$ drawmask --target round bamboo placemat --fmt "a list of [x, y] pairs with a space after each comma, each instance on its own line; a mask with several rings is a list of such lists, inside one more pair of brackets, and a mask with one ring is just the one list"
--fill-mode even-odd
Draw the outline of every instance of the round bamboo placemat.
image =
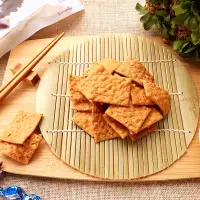
[[[68, 47], [68, 50], [59, 56], [51, 63], [43, 76], [38, 89], [36, 104], [36, 111], [44, 114], [44, 118], [40, 126], [43, 136], [56, 156], [72, 167], [86, 174], [102, 178], [124, 180], [143, 177], [156, 173], [168, 167], [185, 153], [195, 133], [198, 121], [199, 111], [196, 90], [191, 78], [182, 63], [175, 58], [167, 49], [145, 38], [129, 34], [112, 34], [114, 35], [92, 36], [88, 39], [79, 37], [76, 42]], [[122, 62], [126, 56], [131, 56], [141, 61], [153, 75], [156, 83], [161, 87], [166, 89], [171, 95], [171, 111], [158, 125], [160, 130], [134, 142], [129, 138], [123, 140], [119, 139], [114, 139], [95, 144], [94, 140], [86, 133], [81, 131], [76, 125], [70, 121], [75, 112], [71, 110], [71, 105], [69, 99], [69, 88], [67, 80], [68, 74], [80, 76], [86, 68], [88, 68], [91, 62], [98, 61], [102, 58], [107, 57], [111, 57]], [[68, 130], [67, 132], [62, 130]]]

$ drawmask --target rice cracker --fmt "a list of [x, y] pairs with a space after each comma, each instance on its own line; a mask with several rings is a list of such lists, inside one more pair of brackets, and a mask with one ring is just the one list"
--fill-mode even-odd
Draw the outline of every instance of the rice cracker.
[[138, 133], [142, 125], [151, 111], [151, 108], [149, 108], [145, 106], [134, 106], [126, 107], [110, 105], [108, 109], [107, 109], [105, 113], [116, 120], [122, 124], [130, 130], [136, 134]]
[[153, 82], [153, 77], [144, 66], [144, 65], [135, 59], [131, 58], [128, 58], [119, 66], [120, 67], [115, 70], [117, 73], [130, 78], [135, 82], [139, 84], [139, 85], [143, 85], [143, 81], [146, 80]]
[[87, 133], [93, 137], [94, 137], [94, 133], [95, 131], [94, 127], [93, 120], [95, 120], [95, 115], [91, 115], [93, 114], [89, 112], [78, 112], [73, 116], [72, 121], [82, 129], [87, 132]]
[[104, 75], [92, 75], [80, 81], [80, 83], [78, 86], [79, 91], [89, 100], [104, 103], [114, 104], [116, 105], [129, 106], [130, 100], [131, 79], [120, 77]]
[[24, 164], [28, 164], [30, 161], [33, 155], [37, 149], [42, 139], [43, 138], [35, 133], [34, 133], [28, 138], [27, 138], [23, 145], [19, 144], [12, 144], [7, 142], [1, 141], [0, 142], [0, 151], [7, 156], [15, 160]]
[[129, 133], [128, 129], [117, 121], [106, 114], [103, 114], [103, 116], [106, 121], [119, 135], [123, 140], [127, 135], [128, 137]]
[[95, 115], [95, 118], [93, 118], [93, 122], [95, 131], [94, 135], [94, 139], [96, 143], [106, 140], [107, 140], [119, 137], [119, 136], [115, 130], [113, 129], [112, 128], [106, 121], [103, 116], [103, 114], [99, 113], [95, 113], [92, 115]]
[[154, 124], [162, 119], [163, 119], [163, 117], [159, 111], [155, 108], [152, 108], [152, 110], [142, 125], [140, 129], [140, 131], [141, 131], [149, 127], [153, 124]]
[[136, 140], [141, 138], [153, 132], [157, 129], [157, 126], [154, 124], [149, 127], [139, 132], [137, 133], [139, 134], [134, 134], [130, 132], [129, 138], [130, 137], [133, 141], [137, 141]]
[[89, 67], [86, 71], [85, 69], [84, 75], [89, 76], [87, 75], [96, 74], [107, 75], [111, 75], [109, 71], [100, 63], [96, 62], [93, 62], [90, 67], [90, 69]]
[[91, 112], [100, 112], [100, 108], [101, 104], [100, 106], [99, 104], [95, 102], [91, 102], [87, 100], [85, 101], [72, 101], [72, 105], [71, 109], [74, 110], [80, 111]]
[[94, 137], [95, 142], [99, 142], [110, 139], [115, 138], [120, 136], [108, 125], [108, 124], [104, 119], [101, 113], [92, 113], [78, 112], [73, 116], [72, 121], [89, 134], [93, 137]]
[[155, 85], [156, 84], [151, 82], [145, 81], [144, 82], [144, 87], [146, 96], [150, 98], [150, 99], [158, 105], [162, 112], [163, 116], [166, 116], [167, 114], [170, 110], [170, 96], [168, 92], [161, 88]]
[[26, 139], [31, 135], [36, 128], [40, 121], [42, 117], [42, 115], [37, 113], [33, 113], [29, 112], [19, 111], [15, 117], [12, 121], [2, 133], [0, 133], [0, 140], [12, 143], [19, 144], [23, 144]]
[[103, 59], [100, 61], [101, 65], [105, 66], [104, 67], [108, 72], [112, 74], [120, 65], [121, 63], [113, 59], [109, 58], [104, 58], [106, 59]]
[[121, 77], [123, 76], [118, 75], [120, 74], [114, 73], [113, 72], [113, 76]]
[[84, 95], [78, 91], [77, 86], [80, 82], [81, 80], [85, 78], [86, 77], [76, 76], [69, 75], [69, 82], [70, 98], [71, 100], [86, 101], [87, 101], [86, 97], [84, 97]]
[[144, 88], [139, 87], [134, 84], [132, 84], [131, 89], [131, 94], [132, 104], [135, 105], [154, 105], [156, 104], [147, 97], [146, 96]]

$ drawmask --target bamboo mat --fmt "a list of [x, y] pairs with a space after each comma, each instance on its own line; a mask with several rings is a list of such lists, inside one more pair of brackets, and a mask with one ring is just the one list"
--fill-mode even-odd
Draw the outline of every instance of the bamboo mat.
[[[182, 64], [165, 48], [145, 38], [136, 36], [131, 34], [111, 34], [113, 35], [95, 36], [88, 39], [80, 38], [70, 47], [70, 51], [66, 51], [52, 62], [45, 73], [38, 89], [36, 104], [36, 110], [45, 114], [40, 128], [45, 139], [57, 157], [61, 159], [70, 166], [82, 172], [96, 177], [122, 180], [142, 177], [150, 175], [160, 171], [168, 167], [184, 154], [194, 135], [197, 126], [199, 111], [196, 91], [192, 81]], [[94, 139], [84, 132], [79, 132], [79, 128], [70, 121], [75, 112], [71, 110], [71, 105], [68, 97], [54, 96], [52, 94], [59, 94], [65, 95], [69, 94], [69, 87], [67, 82], [67, 78], [69, 74], [80, 76], [89, 65], [92, 61], [98, 61], [103, 58], [110, 57], [122, 62], [126, 56], [131, 56], [143, 62], [146, 67], [153, 75], [157, 84], [171, 93], [171, 110], [167, 117], [158, 123], [158, 128], [166, 130], [153, 133], [133, 143], [130, 138], [124, 140], [118, 139], [114, 139], [95, 144]], [[46, 132], [52, 130], [77, 130], [77, 132]]]

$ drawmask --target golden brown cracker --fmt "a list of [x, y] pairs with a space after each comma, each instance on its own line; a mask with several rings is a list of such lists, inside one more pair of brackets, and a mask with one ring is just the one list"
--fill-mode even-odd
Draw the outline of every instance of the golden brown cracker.
[[160, 113], [156, 108], [152, 108], [152, 110], [142, 125], [140, 129], [140, 131], [141, 131], [147, 128], [148, 127], [149, 127], [153, 124], [154, 124], [162, 119], [163, 117]]
[[100, 108], [101, 104], [100, 106], [99, 104], [95, 102], [91, 102], [87, 100], [88, 101], [72, 101], [72, 104], [71, 109], [74, 110], [86, 112], [100, 112]]
[[129, 135], [129, 133], [128, 129], [117, 121], [106, 114], [103, 114], [103, 116], [107, 123], [117, 132], [119, 136], [123, 139], [127, 136]]
[[149, 127], [139, 132], [137, 133], [139, 134], [134, 134], [130, 132], [130, 135], [129, 135], [132, 140], [135, 141], [138, 139], [139, 139], [153, 132], [157, 129], [157, 126], [154, 124]]
[[87, 75], [95, 74], [106, 75], [110, 75], [109, 71], [100, 63], [96, 62], [93, 62], [90, 67], [90, 68], [87, 69], [84, 73], [84, 75], [89, 76]]
[[120, 74], [114, 73], [113, 72], [113, 76], [121, 77], [123, 76], [118, 75]]
[[94, 133], [95, 131], [93, 121], [94, 120], [95, 122], [96, 116], [89, 112], [78, 112], [73, 116], [72, 121], [82, 129], [87, 132], [87, 133], [93, 137], [94, 137]]
[[119, 136], [107, 123], [104, 119], [101, 113], [94, 113], [78, 112], [73, 116], [72, 121], [89, 134], [93, 137], [94, 137], [95, 142], [99, 142], [105, 140], [111, 139]]
[[126, 78], [104, 75], [93, 75], [89, 76], [85, 79], [81, 80], [79, 85], [78, 86], [79, 91], [89, 100], [91, 100], [97, 102], [106, 103], [125, 106], [129, 106], [130, 96], [130, 94], [131, 80]]
[[7, 142], [1, 141], [0, 142], [0, 151], [4, 154], [13, 159], [24, 164], [28, 164], [30, 161], [33, 155], [37, 149], [42, 139], [43, 138], [35, 133], [33, 133], [30, 137], [26, 139], [26, 140], [23, 145], [19, 144], [12, 144]]
[[77, 86], [80, 82], [80, 80], [84, 79], [86, 77], [76, 76], [69, 75], [69, 82], [70, 98], [72, 100], [85, 101], [87, 100], [85, 96], [84, 98], [84, 95], [78, 91]]
[[93, 117], [92, 122], [94, 125], [95, 132], [94, 135], [94, 139], [96, 143], [106, 140], [107, 140], [119, 137], [119, 136], [115, 130], [113, 129], [112, 128], [106, 121], [101, 113], [94, 113], [93, 115], [96, 117]]
[[144, 80], [153, 81], [153, 77], [144, 66], [144, 65], [135, 59], [131, 58], [127, 58], [115, 71], [120, 74], [127, 77], [131, 78], [134, 81], [140, 85], [143, 85], [143, 82]]
[[12, 143], [19, 144], [23, 144], [26, 139], [31, 135], [36, 128], [40, 121], [42, 117], [42, 115], [37, 113], [33, 113], [29, 112], [19, 111], [15, 117], [12, 121], [0, 135], [0, 140]]
[[92, 112], [92, 103], [88, 101], [72, 101], [72, 105], [71, 109], [73, 110], [82, 111]]
[[101, 106], [101, 104], [97, 102], [93, 102], [92, 100], [92, 113], [101, 112], [103, 112], [103, 103]]
[[144, 88], [139, 87], [134, 84], [132, 84], [131, 89], [131, 94], [132, 104], [135, 105], [154, 105], [156, 104], [147, 97], [146, 96]]
[[102, 59], [100, 62], [108, 72], [112, 74], [120, 65], [121, 63], [113, 59], [109, 58], [104, 58], [106, 59]]
[[108, 109], [107, 109], [105, 113], [119, 122], [132, 131], [136, 134], [139, 132], [140, 128], [147, 117], [151, 111], [151, 109], [145, 106], [134, 106], [126, 107], [110, 105]]
[[170, 110], [170, 97], [169, 93], [165, 90], [155, 85], [156, 84], [151, 82], [145, 81], [144, 82], [144, 87], [146, 96], [150, 98], [153, 102], [158, 105], [162, 112], [163, 116], [166, 116], [167, 114]]

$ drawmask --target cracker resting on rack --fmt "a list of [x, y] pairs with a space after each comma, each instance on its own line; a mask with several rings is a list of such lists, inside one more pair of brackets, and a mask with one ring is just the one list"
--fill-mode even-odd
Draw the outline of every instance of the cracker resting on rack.
[[91, 75], [86, 78], [81, 80], [79, 85], [77, 86], [79, 91], [89, 100], [104, 103], [112, 104], [116, 105], [129, 106], [130, 100], [131, 79], [120, 77], [105, 75]]
[[162, 112], [163, 116], [166, 116], [167, 114], [170, 110], [170, 96], [168, 92], [162, 88], [161, 88], [154, 83], [153, 82], [145, 81], [144, 82], [144, 87], [146, 96], [149, 98], [158, 105]]
[[114, 71], [117, 72], [117, 73], [130, 78], [135, 82], [140, 85], [143, 86], [143, 81], [147, 80], [148, 81], [152, 82], [153, 81], [153, 77], [148, 71], [143, 64], [136, 60], [137, 59], [129, 58], [128, 58], [120, 65], [121, 66]]
[[[169, 98], [169, 94], [165, 91], [157, 86], [153, 82], [153, 77], [147, 70], [143, 64], [132, 58], [128, 58], [122, 63], [119, 62], [111, 58], [105, 58], [98, 62], [93, 62], [86, 73], [86, 77], [72, 78], [76, 81], [71, 83], [70, 87], [72, 92], [72, 108], [78, 111], [71, 120], [94, 138], [95, 142], [99, 142], [118, 137], [122, 139], [126, 138], [128, 135], [134, 141], [146, 135], [155, 131], [157, 122], [163, 119], [163, 118], [170, 108]], [[78, 96], [80, 100], [73, 100], [74, 93]], [[159, 108], [162, 112], [162, 114], [160, 113]], [[160, 98], [156, 97], [160, 95]]]

